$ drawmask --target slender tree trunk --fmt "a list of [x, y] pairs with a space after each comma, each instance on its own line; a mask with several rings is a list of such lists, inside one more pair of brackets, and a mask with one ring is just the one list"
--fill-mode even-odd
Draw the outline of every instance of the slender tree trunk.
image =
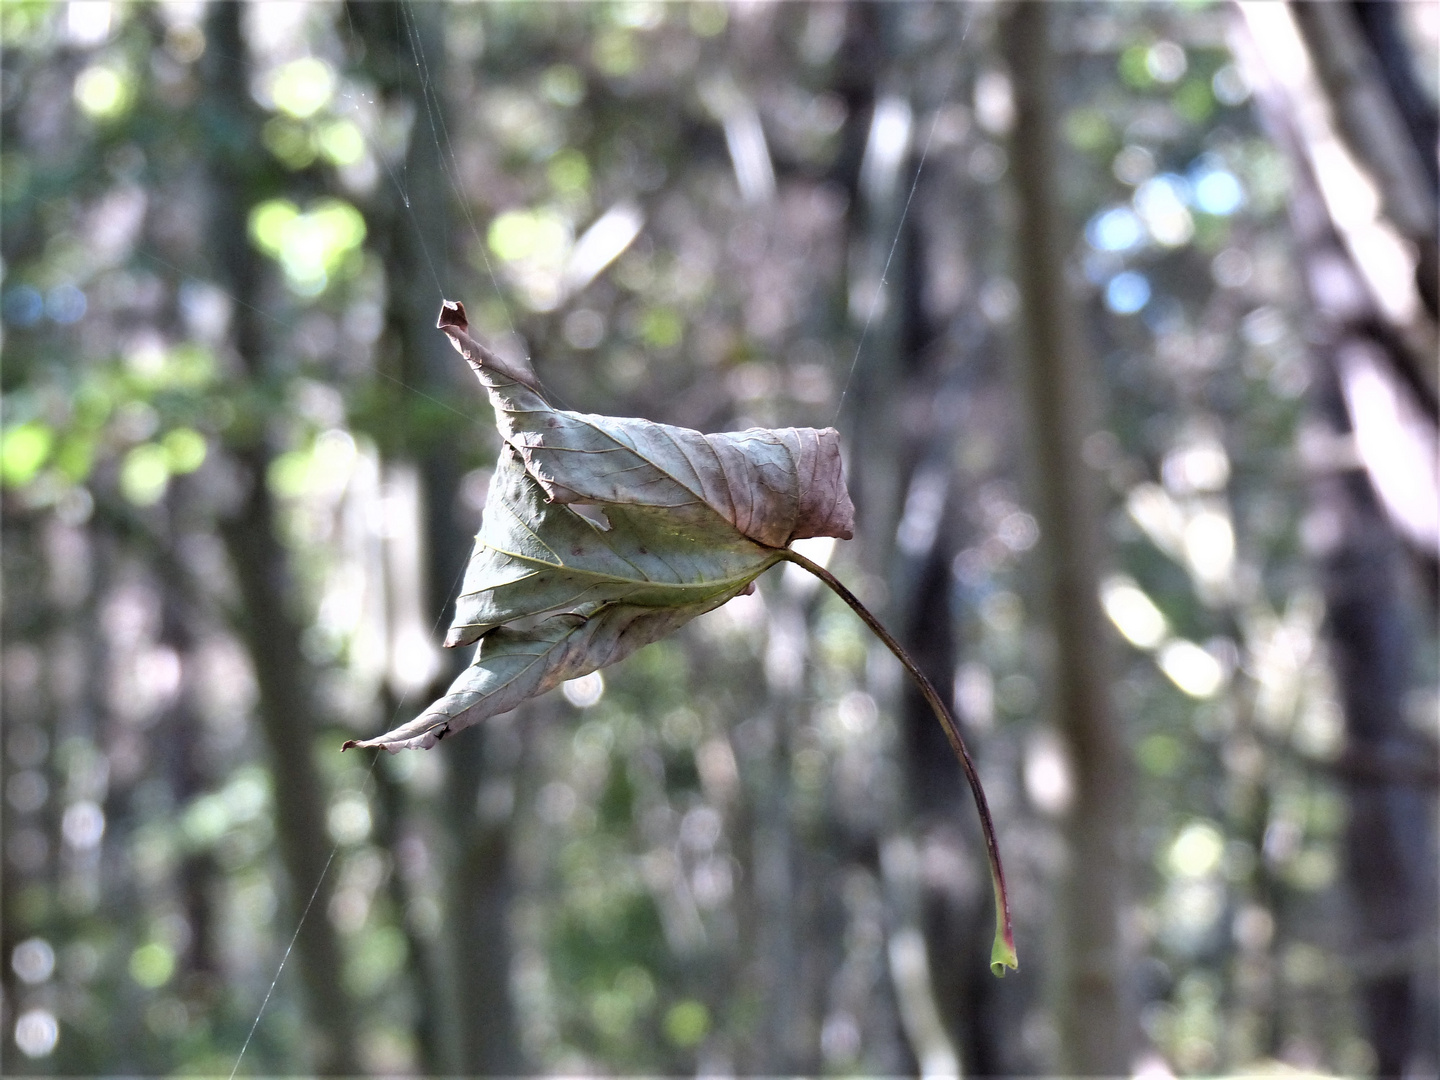
[[[888, 586], [884, 615], [947, 701], [952, 698], [956, 652], [950, 564], [957, 545], [952, 417], [937, 408], [951, 351], [924, 309], [929, 246], [923, 207], [944, 167], [935, 158], [922, 162], [921, 149], [929, 142], [931, 115], [922, 103], [947, 94], [913, 76], [934, 55], [905, 34], [903, 6], [859, 6], [846, 48], [852, 71], [846, 88], [863, 137], [853, 139], [852, 204], [860, 208], [864, 228], [852, 250], [849, 304], [853, 333], [863, 336], [845, 403], [850, 469], [866, 567]], [[973, 986], [973, 977], [989, 980], [990, 890], [963, 895], [919, 872], [902, 852], [945, 853], [963, 864], [973, 858], [980, 880], [988, 880], [964, 776], [929, 705], [910, 679], [872, 684], [872, 691], [896, 724], [906, 781], [898, 799], [904, 819], [881, 822], [886, 895], [890, 993], [885, 1003], [905, 1019], [905, 1039], [895, 1048], [898, 1068], [939, 1071], [989, 1060], [982, 1047], [992, 1041], [975, 1020], [977, 1004], [990, 988]], [[962, 36], [971, 15], [952, 6], [951, 32]], [[920, 964], [905, 960], [916, 934], [926, 943]], [[898, 142], [905, 148], [898, 155], [879, 151]]]
[[253, 450], [240, 456], [252, 478], [249, 492], [238, 514], [222, 525], [222, 534], [233, 563], [244, 604], [242, 634], [254, 667], [259, 693], [258, 715], [271, 756], [278, 841], [290, 884], [291, 922], [299, 919], [312, 889], [317, 890], [297, 942], [301, 973], [315, 1035], [312, 1067], [320, 1074], [353, 1074], [359, 1071], [352, 1004], [343, 988], [340, 944], [327, 914], [335, 878], [325, 873], [328, 860], [323, 781], [313, 762], [314, 710], [310, 687], [314, 684], [302, 658], [300, 626], [289, 609], [294, 595], [286, 555], [275, 535], [273, 510], [263, 478], [271, 456], [263, 450]]
[[252, 477], [251, 489], [238, 515], [222, 525], [222, 533], [235, 569], [244, 605], [242, 633], [254, 667], [259, 693], [259, 717], [271, 756], [278, 840], [289, 880], [292, 922], [300, 918], [311, 889], [318, 889], [297, 944], [311, 1022], [316, 1033], [312, 1067], [321, 1074], [352, 1074], [359, 1071], [352, 1004], [343, 989], [340, 945], [327, 913], [335, 879], [326, 873], [328, 854], [323, 781], [313, 762], [314, 708], [309, 690], [313, 684], [302, 658], [299, 625], [288, 608], [294, 596], [285, 553], [275, 536], [273, 510], [263, 479], [270, 455], [258, 450], [241, 455]]
[[[335, 877], [325, 874], [329, 849], [325, 824], [324, 784], [312, 757], [315, 704], [309, 689], [315, 684], [301, 651], [301, 627], [292, 608], [295, 597], [286, 551], [277, 537], [274, 508], [265, 480], [273, 453], [262, 441], [236, 452], [249, 488], [235, 513], [220, 526], [243, 598], [242, 634], [254, 667], [259, 693], [258, 716], [270, 751], [279, 844], [290, 887], [291, 921], [298, 920], [313, 890], [315, 899], [296, 945], [312, 1033], [312, 1070], [324, 1074], [360, 1073], [353, 1006], [343, 987], [340, 943], [327, 914]], [[250, 102], [240, 4], [223, 0], [210, 7], [204, 107], [216, 139], [210, 164], [213, 199], [209, 234], [217, 277], [235, 300], [233, 344], [245, 364], [247, 376], [259, 385], [269, 377], [264, 339], [258, 323], [259, 267], [247, 240], [247, 212], [254, 195], [252, 183], [264, 157], [258, 146], [258, 119]]]
[[[916, 419], [905, 425], [903, 458], [910, 464], [902, 517], [889, 523], [891, 535], [905, 535], [891, 555], [892, 616], [904, 646], [946, 702], [953, 701], [959, 649], [952, 563], [962, 543], [961, 481], [955, 468], [956, 418], [944, 404], [957, 402], [953, 356], [944, 339], [949, 325], [928, 317], [923, 301], [934, 240], [925, 234], [923, 190], [912, 205], [903, 242], [909, 255], [898, 275], [905, 399], [901, 412]], [[916, 916], [928, 947], [929, 987], [944, 1034], [963, 1074], [992, 1075], [1016, 1071], [1005, 1038], [1011, 1027], [994, 1014], [994, 998], [1002, 985], [989, 972], [993, 919], [983, 843], [962, 770], [922, 691], [907, 678], [899, 695], [901, 732], [906, 754], [908, 807], [914, 816], [914, 831], [924, 859], [945, 858], [973, 869], [970, 875], [921, 875]], [[926, 187], [944, 187], [940, 166], [932, 161]], [[941, 1050], [940, 1040], [932, 1039], [931, 1055]]]
[[[185, 914], [191, 930], [185, 965], [202, 995], [210, 1001], [220, 988], [221, 966], [217, 930], [216, 890], [220, 870], [213, 850], [201, 849], [186, 854], [177, 870]], [[201, 721], [192, 690], [185, 685], [161, 720], [165, 752], [169, 755], [177, 804], [186, 805], [210, 786], [212, 779], [207, 768], [202, 743]], [[173, 649], [181, 659], [182, 670], [191, 668], [197, 659], [194, 617], [179, 594], [179, 586], [161, 577], [156, 584], [162, 595], [162, 621], [160, 641]]]
[[[406, 793], [403, 786], [390, 777], [382, 764], [375, 772], [377, 799], [382, 811], [376, 831], [376, 840], [391, 852], [396, 868], [389, 878], [389, 890], [405, 932], [407, 947], [412, 957], [416, 1016], [414, 1030], [420, 1069], [427, 1076], [454, 1075], [456, 1071], [458, 1033], [454, 1029], [456, 1018], [453, 1000], [448, 993], [451, 978], [444, 963], [443, 953], [433, 935], [421, 932], [416, 925], [412, 906], [417, 895], [406, 875], [401, 845], [405, 842]], [[395, 716], [398, 704], [386, 694], [387, 709], [383, 715]]]
[[768, 619], [766, 670], [768, 691], [765, 706], [759, 718], [767, 751], [758, 783], [754, 784], [753, 881], [757, 920], [754, 958], [756, 981], [765, 1007], [761, 1030], [761, 1048], [753, 1063], [764, 1071], [780, 1074], [804, 1074], [818, 1070], [819, 1021], [805, 992], [802, 968], [815, 958], [807, 954], [806, 896], [813, 869], [797, 827], [793, 774], [793, 734], [803, 723], [803, 690], [807, 681], [808, 626], [806, 609], [798, 597], [787, 594], [782, 576], [776, 575], [764, 584]]
[[447, 741], [450, 754], [446, 795], [454, 845], [448, 893], [448, 944], [454, 952], [460, 1008], [465, 1071], [472, 1075], [513, 1075], [524, 1070], [510, 993], [510, 902], [514, 891], [510, 866], [510, 813], [491, 817], [484, 813], [480, 790], [487, 768], [492, 732], [466, 732], [475, 738]]
[[[897, 6], [854, 4], [842, 55], [842, 73], [836, 87], [850, 100], [852, 116], [844, 176], [860, 227], [852, 239], [846, 280], [848, 317], [857, 346], [842, 405], [842, 423], [849, 445], [846, 477], [855, 499], [862, 565], [890, 594], [879, 602], [887, 622], [903, 624], [910, 597], [897, 592], [896, 535], [917, 453], [916, 440], [907, 433], [902, 417], [908, 394], [906, 300], [914, 285], [908, 272], [914, 239], [906, 211], [915, 169], [913, 89], [896, 54], [905, 50], [898, 24], [904, 13]], [[894, 863], [877, 857], [890, 840], [912, 840], [898, 818], [914, 808], [898, 791], [875, 792], [891, 809], [876, 816], [863, 869], [876, 876], [885, 894], [885, 980], [873, 999], [879, 1017], [867, 1024], [867, 1033], [893, 1026], [891, 1041], [868, 1056], [867, 1064], [895, 1071], [920, 1072], [920, 1055], [946, 1051], [944, 1032], [927, 1032], [917, 1020], [934, 1012], [933, 989], [926, 975], [933, 958], [909, 971], [897, 970], [893, 945], [920, 930], [921, 914], [911, 881], [894, 881]], [[899, 681], [874, 675], [890, 670], [887, 654], [866, 680], [883, 716], [898, 730], [904, 723], [905, 697]], [[898, 153], [879, 153], [876, 146], [899, 143]]]
[[1135, 1029], [1121, 925], [1126, 899], [1128, 761], [1126, 747], [1109, 702], [1107, 633], [1098, 600], [1101, 508], [1092, 478], [1083, 468], [1081, 447], [1090, 419], [1089, 389], [1097, 379], [1083, 356], [1082, 335], [1063, 268], [1073, 232], [1063, 217], [1060, 191], [1050, 5], [1026, 2], [1012, 9], [1005, 40], [1015, 86], [1013, 161], [1019, 222], [1015, 263], [1020, 293], [1024, 395], [1043, 554], [1049, 564], [1044, 593], [1053, 636], [1053, 709], [1072, 769], [1075, 797], [1064, 827], [1070, 854], [1059, 929], [1060, 947], [1056, 1007], [1063, 1072], [1118, 1075], [1129, 1067]]
[[[1416, 1052], [1426, 1055], [1433, 1070], [1437, 1040], [1433, 992], [1435, 964], [1433, 795], [1413, 779], [1355, 771], [1345, 777], [1350, 812], [1345, 835], [1345, 872], [1356, 916], [1353, 949], [1363, 1009], [1380, 1076], [1421, 1075]], [[1405, 715], [1414, 645], [1411, 613], [1406, 610], [1406, 555], [1391, 531], [1362, 471], [1352, 469], [1321, 476], [1315, 491], [1316, 508], [1338, 527], [1320, 558], [1327, 610], [1326, 629], [1346, 723], [1347, 758], [1372, 762], [1400, 762], [1434, 756], [1408, 725]], [[1331, 430], [1341, 436], [1349, 427], [1334, 370], [1321, 370], [1316, 404]], [[1376, 347], [1359, 337], [1322, 345], [1323, 363], [1342, 358], [1346, 351]]]
[[[965, 814], [973, 816], [961, 770], [923, 694], [907, 680], [901, 695], [903, 735], [906, 747], [910, 803], [916, 817], [917, 841], [924, 852], [941, 852], [976, 871], [967, 878], [925, 876], [920, 885], [920, 919], [927, 946], [931, 981], [936, 1007], [963, 1072], [993, 1073], [989, 1034], [973, 1022], [986, 987], [979, 979], [992, 980], [988, 967], [993, 920], [982, 905], [990, 902], [990, 890], [972, 887], [987, 879], [981, 868], [984, 858]], [[953, 607], [952, 562], [958, 547], [957, 483], [948, 480], [939, 524], [929, 548], [904, 560], [903, 620], [899, 639], [945, 701], [954, 701], [954, 676], [958, 648]], [[949, 465], [948, 440], [933, 453]]]

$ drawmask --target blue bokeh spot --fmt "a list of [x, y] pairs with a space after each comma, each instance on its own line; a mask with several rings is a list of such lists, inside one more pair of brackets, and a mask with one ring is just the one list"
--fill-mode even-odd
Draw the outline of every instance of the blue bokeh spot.
[[29, 327], [34, 325], [44, 316], [44, 303], [41, 294], [35, 289], [26, 285], [21, 285], [6, 291], [3, 302], [3, 314], [6, 322], [17, 327]]
[[1141, 310], [1149, 302], [1151, 295], [1151, 287], [1145, 276], [1135, 271], [1128, 271], [1115, 275], [1106, 287], [1105, 300], [1107, 307], [1116, 314], [1133, 314]]

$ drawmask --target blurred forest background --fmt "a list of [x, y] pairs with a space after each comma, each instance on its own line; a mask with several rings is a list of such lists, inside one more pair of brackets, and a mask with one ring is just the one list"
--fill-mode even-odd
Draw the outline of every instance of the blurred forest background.
[[[1212, 1074], [1256, 1070], [1434, 1076], [1437, 1064], [1436, 78], [1440, 4], [257, 3], [11, 2], [0, 4], [3, 215], [3, 1070], [8, 1074], [230, 1074], [280, 964], [289, 958], [239, 1067], [244, 1074]], [[434, 325], [442, 296], [466, 302], [476, 336], [532, 366], [562, 406], [714, 429], [836, 424], [860, 518], [855, 542], [808, 547], [873, 605], [954, 703], [990, 795], [1013, 893], [1021, 971], [990, 976], [991, 899], [974, 809], [957, 765], [922, 700], [850, 611], [793, 568], [632, 658], [422, 753], [337, 752], [422, 709], [467, 660], [439, 648], [499, 444], [481, 390]]]

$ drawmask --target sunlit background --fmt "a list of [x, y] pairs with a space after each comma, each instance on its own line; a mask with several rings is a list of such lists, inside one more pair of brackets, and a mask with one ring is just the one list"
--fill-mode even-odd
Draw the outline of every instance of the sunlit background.
[[[1035, 71], [1017, 66], [1009, 3], [221, 4], [10, 1], [0, 7], [3, 390], [3, 1070], [9, 1074], [430, 1074], [1031, 1074], [1088, 1071], [1067, 1036], [1088, 1006], [1072, 972], [1116, 970], [1119, 1069], [1148, 1077], [1253, 1073], [1434, 1075], [1440, 1057], [1435, 936], [1436, 637], [1435, 112], [1440, 4], [1074, 4], [1045, 9], [1051, 49]], [[846, 606], [790, 565], [677, 635], [423, 753], [336, 752], [416, 714], [466, 661], [439, 648], [499, 445], [481, 390], [433, 326], [442, 296], [466, 302], [476, 336], [535, 371], [560, 406], [701, 428], [838, 425], [859, 517], [857, 540], [802, 542], [881, 614], [952, 702], [989, 794], [1013, 895], [1021, 971], [999, 982], [988, 973], [992, 899], [974, 810], [957, 764], [899, 667]], [[1104, 843], [1120, 854], [1110, 953], [1076, 960], [1065, 898], [1094, 811], [1081, 797], [1092, 748], [1068, 726], [1054, 663], [1069, 647], [1048, 580], [1068, 550], [1035, 492], [1044, 439], [1026, 398], [1028, 328], [1053, 310], [1074, 319], [1081, 493], [1099, 536], [1078, 564], [1093, 593], [1104, 709], [1124, 778]], [[1038, 213], [1018, 164], [1031, 80], [1053, 86], [1054, 250], [1024, 247], [1020, 227]], [[1037, 298], [1023, 268], [1049, 259], [1069, 293]]]

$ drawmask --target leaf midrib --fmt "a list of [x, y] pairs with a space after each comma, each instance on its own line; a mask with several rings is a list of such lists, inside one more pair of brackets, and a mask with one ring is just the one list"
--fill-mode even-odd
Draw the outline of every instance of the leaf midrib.
[[[625, 584], [648, 588], [684, 590], [717, 590], [724, 586], [741, 584], [756, 577], [783, 558], [777, 551], [770, 555], [753, 571], [732, 577], [708, 579], [699, 583], [676, 583], [624, 577], [573, 566], [564, 562], [551, 563], [539, 558], [508, 550], [486, 542], [480, 542], [485, 547], [530, 566], [536, 567], [535, 573], [543, 572], [540, 568], [563, 571], [602, 582]], [[473, 595], [492, 590], [482, 589], [468, 595]], [[765, 551], [763, 545], [755, 545]], [[554, 554], [553, 549], [544, 546]]]

